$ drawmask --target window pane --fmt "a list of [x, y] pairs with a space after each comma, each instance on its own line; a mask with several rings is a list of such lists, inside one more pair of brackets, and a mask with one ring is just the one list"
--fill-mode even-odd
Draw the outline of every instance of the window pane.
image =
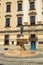
[[20, 4], [22, 3], [18, 4], [18, 11], [22, 11], [22, 4]]
[[34, 3], [35, 2], [30, 2], [30, 9], [34, 9], [34, 5], [35, 7]]
[[22, 17], [18, 17], [18, 25], [22, 25]]
[[9, 40], [9, 35], [5, 35], [5, 40]]
[[7, 18], [6, 21], [6, 26], [10, 26], [10, 18]]
[[31, 25], [35, 25], [35, 16], [30, 16], [30, 21]]
[[7, 7], [6, 11], [9, 12], [10, 12], [10, 5], [7, 5]]
[[9, 35], [5, 35], [5, 42], [4, 43], [5, 45], [9, 45]]

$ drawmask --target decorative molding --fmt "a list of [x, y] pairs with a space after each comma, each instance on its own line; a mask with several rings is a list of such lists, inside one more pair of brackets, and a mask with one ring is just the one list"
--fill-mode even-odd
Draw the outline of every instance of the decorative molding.
[[[4, 31], [0, 31], [0, 33], [15, 33], [13, 32], [17, 33], [15, 32], [20, 32], [20, 30], [6, 30]], [[43, 31], [43, 29], [40, 29], [36, 30], [23, 30], [23, 32], [38, 32]]]
[[11, 17], [11, 15], [5, 15], [5, 17]]
[[24, 1], [20, 0], [21, 1], [18, 0], [17, 3], [22, 3]]
[[36, 15], [38, 13], [34, 12], [30, 12], [29, 15]]
[[29, 39], [29, 41], [37, 41], [38, 40], [36, 36], [33, 38], [30, 36]]
[[18, 14], [15, 16], [23, 16], [23, 14]]
[[6, 2], [6, 4], [11, 4], [11, 2]]
[[36, 0], [29, 0], [30, 2], [34, 2]]
[[42, 21], [38, 21], [38, 24], [41, 25], [42, 23]]

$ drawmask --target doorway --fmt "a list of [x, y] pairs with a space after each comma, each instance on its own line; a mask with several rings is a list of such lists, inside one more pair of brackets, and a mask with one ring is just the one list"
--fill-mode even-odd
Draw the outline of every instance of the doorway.
[[31, 50], [36, 50], [36, 42], [35, 41], [31, 41]]

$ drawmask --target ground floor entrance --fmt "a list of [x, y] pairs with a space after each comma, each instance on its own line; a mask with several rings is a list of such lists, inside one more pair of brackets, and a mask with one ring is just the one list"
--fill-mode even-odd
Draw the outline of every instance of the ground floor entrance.
[[31, 50], [36, 50], [36, 42], [35, 41], [31, 41]]

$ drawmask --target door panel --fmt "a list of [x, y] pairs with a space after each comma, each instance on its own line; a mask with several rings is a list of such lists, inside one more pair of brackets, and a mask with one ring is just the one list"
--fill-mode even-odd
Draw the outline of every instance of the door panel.
[[31, 50], [36, 50], [36, 43], [37, 42], [33, 41], [31, 43]]

